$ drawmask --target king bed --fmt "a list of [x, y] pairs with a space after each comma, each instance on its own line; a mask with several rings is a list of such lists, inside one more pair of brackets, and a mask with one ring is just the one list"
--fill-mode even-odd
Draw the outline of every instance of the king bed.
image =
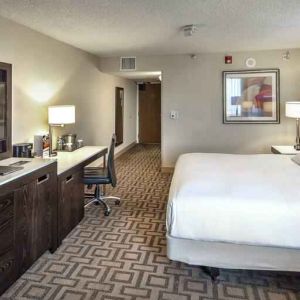
[[300, 271], [300, 166], [291, 160], [291, 156], [285, 155], [266, 154], [248, 155], [199, 153], [181, 155], [177, 161], [170, 189], [167, 211], [167, 255], [172, 260], [184, 262], [189, 264], [217, 268], [274, 270], [291, 271]]

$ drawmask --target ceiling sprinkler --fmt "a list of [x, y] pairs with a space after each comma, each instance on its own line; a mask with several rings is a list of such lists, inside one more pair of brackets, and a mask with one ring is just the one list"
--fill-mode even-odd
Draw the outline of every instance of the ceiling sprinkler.
[[184, 36], [188, 37], [191, 36], [199, 29], [197, 25], [193, 24], [189, 24], [191, 25], [186, 25], [182, 27], [183, 33], [184, 31]]

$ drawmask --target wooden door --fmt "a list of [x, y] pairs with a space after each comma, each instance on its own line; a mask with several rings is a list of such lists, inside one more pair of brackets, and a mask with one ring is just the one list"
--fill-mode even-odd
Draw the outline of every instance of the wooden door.
[[144, 84], [142, 88], [139, 88], [139, 142], [147, 144], [148, 143], [161, 143], [161, 84]]
[[117, 146], [123, 143], [123, 125], [124, 105], [124, 89], [119, 87], [116, 87], [115, 98], [115, 126], [116, 142], [116, 146]]

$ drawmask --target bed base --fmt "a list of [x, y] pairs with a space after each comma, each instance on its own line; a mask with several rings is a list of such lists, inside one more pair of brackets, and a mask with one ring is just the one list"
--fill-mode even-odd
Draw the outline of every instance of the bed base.
[[217, 271], [212, 268], [242, 269], [251, 270], [262, 270], [300, 272], [300, 249], [250, 245], [218, 242], [184, 239], [171, 237], [167, 233], [167, 255], [169, 259], [186, 263], [191, 265], [206, 266], [205, 271], [211, 278], [217, 278]]

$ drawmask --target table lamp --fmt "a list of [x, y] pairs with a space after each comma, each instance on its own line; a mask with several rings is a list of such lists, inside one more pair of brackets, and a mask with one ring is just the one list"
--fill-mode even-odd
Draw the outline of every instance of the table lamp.
[[48, 114], [49, 134], [49, 149], [50, 147], [49, 155], [51, 156], [55, 156], [58, 154], [55, 152], [53, 152], [52, 147], [52, 127], [64, 127], [65, 124], [71, 124], [75, 123], [75, 106], [73, 105], [58, 105], [56, 106], [49, 106], [48, 109]]
[[300, 130], [299, 126], [300, 110], [300, 102], [286, 102], [286, 115], [287, 117], [296, 118], [296, 143], [294, 146], [294, 147], [296, 150], [300, 150]]

